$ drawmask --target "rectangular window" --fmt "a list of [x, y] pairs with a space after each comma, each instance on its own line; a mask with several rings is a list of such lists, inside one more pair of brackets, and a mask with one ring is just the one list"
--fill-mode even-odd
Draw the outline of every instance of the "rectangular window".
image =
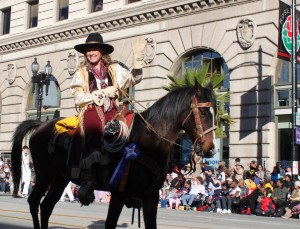
[[280, 91], [277, 91], [278, 106], [281, 107], [288, 107], [289, 105], [289, 99], [290, 95], [289, 94], [289, 90], [284, 90]]
[[37, 1], [33, 1], [35, 2], [30, 2], [29, 5], [29, 28], [32, 28], [37, 27], [38, 23], [38, 8], [39, 2]]
[[3, 20], [1, 21], [3, 22], [2, 27], [3, 28], [2, 32], [3, 36], [5, 34], [9, 34], [10, 30], [10, 26], [11, 14], [11, 8], [5, 10], [3, 10], [2, 13]]
[[92, 0], [92, 8], [91, 12], [93, 12], [102, 11], [103, 9], [103, 0]]
[[138, 2], [142, 0], [140, 0], [128, 0], [128, 4]]
[[69, 0], [59, 0], [59, 21], [68, 19], [69, 4]]

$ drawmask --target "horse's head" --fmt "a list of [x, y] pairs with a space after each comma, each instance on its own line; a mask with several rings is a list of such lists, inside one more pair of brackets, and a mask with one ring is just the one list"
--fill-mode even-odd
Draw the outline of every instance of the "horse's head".
[[196, 81], [195, 85], [196, 91], [192, 99], [189, 113], [185, 117], [182, 122], [182, 128], [189, 134], [192, 139], [193, 143], [193, 149], [197, 155], [207, 157], [211, 157], [215, 154], [213, 141], [214, 139], [214, 117], [216, 113], [216, 106], [215, 97], [212, 89], [212, 85], [210, 84], [205, 88], [203, 87]]

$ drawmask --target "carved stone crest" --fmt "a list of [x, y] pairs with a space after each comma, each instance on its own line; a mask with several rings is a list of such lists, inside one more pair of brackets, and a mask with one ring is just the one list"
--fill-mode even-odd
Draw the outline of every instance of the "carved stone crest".
[[11, 84], [15, 81], [16, 77], [16, 72], [17, 68], [15, 63], [9, 63], [7, 67], [7, 79], [9, 83], [10, 84]]
[[156, 54], [156, 41], [152, 38], [148, 37], [147, 39], [146, 37], [146, 45], [144, 51], [144, 60], [147, 64], [151, 63], [154, 58]]
[[237, 37], [240, 44], [244, 49], [248, 48], [252, 46], [256, 37], [257, 29], [256, 23], [254, 21], [251, 17], [242, 17], [244, 18], [240, 19], [237, 25]]
[[79, 58], [78, 53], [74, 51], [70, 51], [68, 54], [67, 62], [67, 66], [69, 74], [72, 75], [74, 74], [78, 66]]

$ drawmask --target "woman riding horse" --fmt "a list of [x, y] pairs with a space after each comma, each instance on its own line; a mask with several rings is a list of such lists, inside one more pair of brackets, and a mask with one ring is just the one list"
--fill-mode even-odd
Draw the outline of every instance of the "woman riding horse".
[[[118, 107], [118, 89], [126, 89], [142, 81], [143, 51], [146, 41], [141, 36], [133, 46], [133, 69], [131, 72], [127, 69], [116, 62], [111, 61], [110, 55], [114, 50], [113, 46], [103, 42], [102, 36], [98, 33], [91, 33], [87, 38], [85, 43], [77, 45], [73, 48], [84, 55], [84, 60], [79, 68], [75, 73], [70, 86], [72, 94], [74, 95], [76, 106], [80, 108], [79, 119], [79, 125], [75, 132], [71, 149], [72, 170], [71, 179], [78, 179], [82, 190], [90, 190], [89, 193], [93, 193], [91, 186], [93, 186], [95, 169], [93, 165], [98, 163], [102, 165], [100, 173], [102, 176], [102, 189], [108, 190], [108, 179], [109, 179], [105, 165], [108, 165], [109, 161], [108, 155], [101, 148], [103, 144], [103, 139], [104, 125], [115, 117]], [[83, 191], [79, 191], [81, 199], [87, 194]]]

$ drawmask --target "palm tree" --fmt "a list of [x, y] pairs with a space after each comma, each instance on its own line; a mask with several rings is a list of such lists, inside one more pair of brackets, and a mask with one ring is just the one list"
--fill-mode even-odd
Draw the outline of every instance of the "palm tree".
[[171, 82], [168, 86], [164, 86], [163, 88], [168, 91], [171, 91], [177, 88], [187, 86], [195, 86], [195, 79], [199, 83], [205, 88], [209, 83], [212, 83], [214, 92], [216, 96], [217, 106], [217, 112], [216, 116], [215, 121], [217, 128], [215, 132], [216, 136], [222, 138], [226, 136], [226, 135], [222, 129], [223, 125], [232, 125], [233, 121], [228, 112], [225, 105], [229, 102], [229, 92], [220, 92], [219, 89], [225, 77], [223, 74], [219, 74], [215, 73], [210, 76], [208, 75], [209, 65], [204, 65], [200, 68], [196, 69], [187, 69], [185, 74], [181, 78], [174, 76], [168, 76]]

